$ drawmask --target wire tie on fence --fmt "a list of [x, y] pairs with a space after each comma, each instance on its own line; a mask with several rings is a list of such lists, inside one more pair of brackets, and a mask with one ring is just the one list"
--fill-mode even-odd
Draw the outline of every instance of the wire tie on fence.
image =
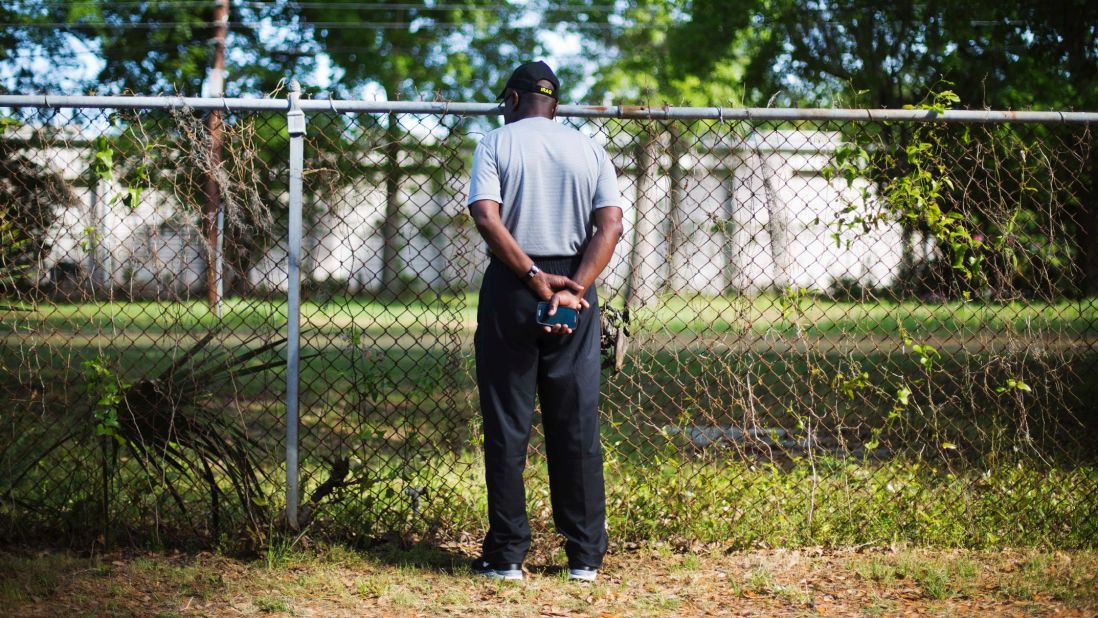
[[221, 97], [222, 102], [224, 110], [226, 114], [227, 115], [231, 114], [231, 110], [229, 106], [225, 97]]
[[718, 117], [720, 123], [723, 124], [725, 120], [724, 117], [723, 111], [723, 107], [719, 106], [715, 109], [717, 109]]
[[49, 108], [51, 107], [48, 101], [48, 95], [44, 93], [43, 98], [43, 103], [44, 107]]
[[334, 104], [334, 97], [333, 99], [330, 92], [328, 102], [329, 100], [329, 106], [332, 113], [338, 114], [341, 113], [337, 109]]

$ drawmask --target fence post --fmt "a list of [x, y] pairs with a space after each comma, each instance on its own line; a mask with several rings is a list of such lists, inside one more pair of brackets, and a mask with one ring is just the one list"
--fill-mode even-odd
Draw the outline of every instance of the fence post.
[[286, 421], [286, 516], [291, 529], [298, 529], [299, 482], [298, 475], [298, 408], [300, 333], [300, 265], [302, 237], [302, 200], [303, 144], [306, 121], [299, 102], [300, 86], [297, 80], [292, 80], [288, 102], [287, 123], [289, 138], [289, 214], [288, 237], [288, 299]]

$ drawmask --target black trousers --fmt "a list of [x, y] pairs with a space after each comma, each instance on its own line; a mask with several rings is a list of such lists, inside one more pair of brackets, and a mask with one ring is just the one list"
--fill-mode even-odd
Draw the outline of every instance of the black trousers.
[[[568, 335], [545, 333], [534, 318], [539, 299], [515, 274], [495, 258], [491, 260], [481, 287], [475, 340], [476, 368], [483, 422], [489, 528], [483, 544], [483, 558], [494, 563], [521, 563], [531, 543], [527, 516], [523, 478], [536, 393], [540, 400], [550, 480], [551, 502], [556, 529], [566, 538], [565, 549], [570, 565], [600, 567], [608, 544], [605, 520], [605, 499], [598, 417], [600, 381], [600, 329], [597, 297], [593, 286], [584, 294], [591, 307], [581, 312], [577, 329]], [[535, 259], [544, 272], [572, 276], [581, 258]]]

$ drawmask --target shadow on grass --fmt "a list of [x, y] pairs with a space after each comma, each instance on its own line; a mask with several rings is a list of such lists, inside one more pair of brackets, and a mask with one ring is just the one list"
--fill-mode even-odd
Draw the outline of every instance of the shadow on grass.
[[[402, 568], [436, 572], [459, 576], [464, 575], [474, 577], [470, 569], [471, 563], [477, 556], [467, 551], [462, 551], [435, 541], [418, 541], [410, 544], [391, 539], [385, 539], [357, 549], [364, 555], [382, 564]], [[550, 563], [548, 558], [536, 552], [532, 552], [524, 566], [526, 571], [540, 576], [553, 577], [562, 575], [566, 567]]]
[[444, 547], [436, 541], [418, 541], [408, 543], [392, 538], [375, 541], [357, 548], [360, 553], [382, 564], [403, 568], [410, 568], [456, 575], [470, 572], [470, 563], [476, 557], [449, 547]]

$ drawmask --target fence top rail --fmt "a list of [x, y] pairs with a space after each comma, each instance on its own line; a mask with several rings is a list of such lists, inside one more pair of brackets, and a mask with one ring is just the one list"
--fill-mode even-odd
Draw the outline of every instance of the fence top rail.
[[[947, 110], [942, 112], [918, 109], [751, 108], [646, 106], [628, 105], [560, 105], [557, 112], [560, 117], [671, 120], [773, 120], [955, 122], [983, 123], [1098, 124], [1098, 112], [977, 110]], [[123, 109], [181, 109], [235, 111], [288, 111], [288, 99], [264, 98], [212, 98], [165, 96], [63, 96], [41, 95], [0, 95], [0, 107]], [[318, 113], [425, 114], [471, 116], [499, 115], [499, 104], [461, 102], [336, 100], [332, 99], [301, 99], [299, 108], [306, 113]]]

